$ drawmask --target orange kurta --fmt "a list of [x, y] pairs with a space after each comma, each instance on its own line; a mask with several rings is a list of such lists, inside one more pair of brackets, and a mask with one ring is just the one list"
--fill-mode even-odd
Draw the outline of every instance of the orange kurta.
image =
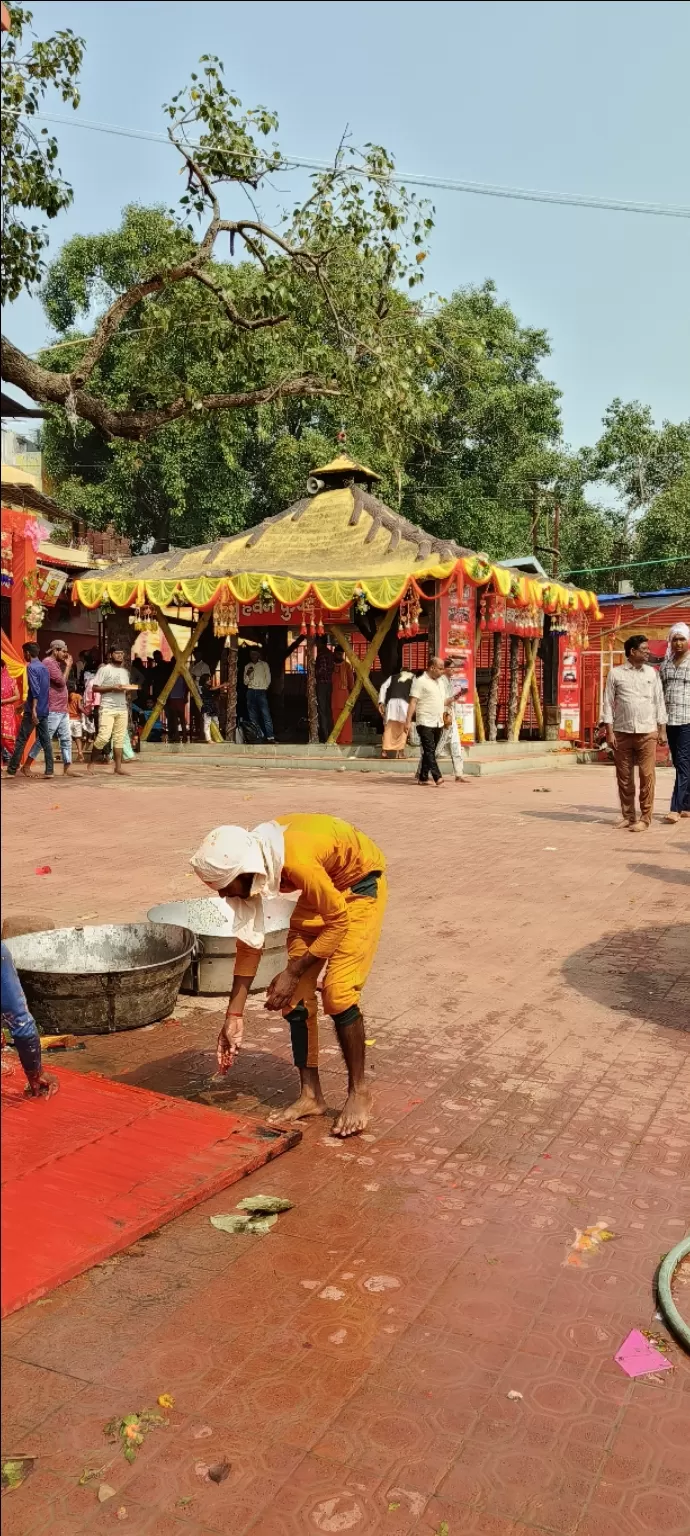
[[[386, 862], [383, 853], [371, 839], [345, 821], [325, 814], [298, 814], [275, 818], [284, 831], [285, 855], [280, 890], [302, 892], [293, 912], [288, 938], [288, 957], [299, 958], [309, 949], [315, 960], [301, 977], [290, 1008], [301, 1002], [307, 1007], [308, 1066], [318, 1065], [318, 1038], [316, 984], [325, 963], [326, 969], [322, 990], [324, 1012], [336, 1016], [359, 1002], [360, 994], [371, 969], [379, 941], [387, 899]], [[254, 976], [262, 952], [237, 944], [237, 975]], [[351, 887], [376, 870], [382, 873], [374, 896], [357, 896]]]

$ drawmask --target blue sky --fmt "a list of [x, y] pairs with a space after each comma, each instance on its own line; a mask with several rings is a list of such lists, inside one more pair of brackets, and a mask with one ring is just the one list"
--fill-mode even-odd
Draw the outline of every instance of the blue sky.
[[[688, 204], [687, 61], [690, 49], [690, 7], [683, 3], [548, 3], [417, 3], [331, 3], [320, 0], [225, 0], [166, 3], [161, 0], [40, 0], [32, 6], [38, 35], [69, 25], [87, 41], [79, 117], [160, 132], [164, 126], [160, 105], [185, 83], [201, 52], [218, 53], [246, 106], [261, 102], [279, 111], [281, 146], [297, 155], [328, 158], [347, 123], [356, 142], [384, 142], [404, 171], [656, 203]], [[614, 396], [648, 402], [658, 421], [686, 417], [690, 408], [690, 221], [498, 200], [434, 191], [437, 218], [428, 265], [428, 287], [440, 293], [491, 277], [524, 323], [547, 328], [554, 350], [546, 368], [562, 389], [565, 437], [574, 447], [596, 438], [603, 410]], [[125, 201], [173, 203], [181, 187], [173, 152], [163, 146], [93, 133], [71, 126], [59, 129], [62, 171], [75, 187], [74, 205], [52, 226], [51, 251], [72, 234], [114, 227]], [[39, 302], [22, 297], [4, 318], [15, 342], [34, 351], [47, 334]]]

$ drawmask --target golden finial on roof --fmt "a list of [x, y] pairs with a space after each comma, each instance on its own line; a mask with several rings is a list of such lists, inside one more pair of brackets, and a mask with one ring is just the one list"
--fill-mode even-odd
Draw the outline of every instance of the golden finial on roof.
[[311, 470], [311, 475], [315, 477], [335, 476], [352, 477], [358, 476], [371, 481], [378, 481], [381, 477], [371, 469], [358, 463], [346, 453], [342, 453], [326, 465]]

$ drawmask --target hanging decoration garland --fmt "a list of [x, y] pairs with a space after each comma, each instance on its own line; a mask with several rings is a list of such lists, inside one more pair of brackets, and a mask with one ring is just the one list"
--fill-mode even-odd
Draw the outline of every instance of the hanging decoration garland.
[[159, 627], [158, 620], [154, 610], [148, 602], [135, 605], [129, 621], [137, 632], [157, 632]]
[[300, 632], [301, 637], [308, 637], [322, 636], [325, 632], [323, 621], [323, 611], [313, 594], [309, 594], [300, 606], [302, 617]]
[[239, 612], [237, 600], [231, 595], [228, 585], [224, 582], [213, 610], [213, 625], [214, 633], [218, 638], [237, 635], [239, 626]]
[[490, 633], [496, 633], [505, 632], [507, 625], [507, 599], [499, 593], [489, 592], [483, 592], [480, 598], [479, 605], [479, 618], [480, 628]]
[[1, 544], [1, 583], [3, 592], [11, 592], [14, 582], [13, 553], [13, 538], [11, 530], [3, 528]]
[[25, 626], [28, 631], [35, 632], [41, 628], [45, 618], [45, 608], [43, 604], [35, 599], [31, 599], [27, 603], [24, 611], [23, 620]]
[[421, 603], [413, 588], [409, 587], [401, 601], [399, 611], [398, 638], [407, 639], [415, 637], [419, 632], [419, 619], [421, 611]]

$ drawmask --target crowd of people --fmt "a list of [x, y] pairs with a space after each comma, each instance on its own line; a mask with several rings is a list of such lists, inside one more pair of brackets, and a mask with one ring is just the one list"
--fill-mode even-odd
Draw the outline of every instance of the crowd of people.
[[[38, 644], [32, 641], [22, 647], [26, 670], [26, 689], [21, 718], [17, 728], [17, 706], [21, 701], [19, 688], [2, 661], [2, 734], [3, 768], [10, 780], [20, 772], [24, 778], [31, 777], [36, 761], [43, 755], [45, 778], [53, 778], [55, 769], [53, 742], [58, 741], [63, 774], [73, 773], [73, 749], [80, 763], [84, 761], [84, 739], [89, 736], [93, 743], [87, 771], [91, 772], [96, 763], [112, 756], [115, 774], [124, 774], [123, 757], [134, 755], [129, 735], [129, 701], [139, 686], [131, 680], [121, 645], [110, 646], [106, 662], [102, 664], [96, 652], [83, 652], [77, 668], [63, 638], [52, 641], [43, 659]], [[32, 737], [36, 737], [23, 763], [26, 746]]]
[[[22, 711], [19, 683], [2, 662], [2, 758], [7, 777], [30, 777], [42, 755], [45, 778], [54, 775], [54, 741], [58, 742], [63, 774], [73, 772], [73, 756], [82, 764], [90, 743], [87, 771], [112, 757], [115, 774], [125, 773], [124, 761], [135, 756], [133, 742], [176, 667], [157, 650], [146, 662], [135, 655], [129, 666], [122, 645], [112, 645], [103, 664], [97, 652], [82, 652], [76, 666], [63, 638], [53, 639], [42, 659], [36, 642], [23, 646], [27, 683]], [[666, 656], [658, 669], [650, 664], [648, 637], [636, 634], [625, 641], [625, 662], [610, 669], [604, 693], [601, 722], [614, 758], [621, 809], [621, 825], [640, 833], [650, 826], [654, 807], [657, 744], [667, 743], [676, 772], [672, 801], [665, 820], [671, 823], [690, 815], [690, 625], [680, 622], [671, 628]], [[420, 676], [403, 666], [384, 679], [377, 698], [382, 727], [382, 755], [402, 758], [411, 742], [421, 749], [414, 776], [420, 785], [444, 784], [438, 757], [449, 755], [456, 784], [467, 784], [451, 660], [432, 655]], [[356, 677], [341, 645], [331, 646], [325, 634], [317, 641], [315, 667], [319, 738], [325, 743], [340, 720], [339, 745], [352, 742], [352, 712], [344, 713]], [[270, 702], [271, 670], [259, 646], [252, 646], [240, 674], [243, 701], [238, 740], [272, 743], [276, 739]], [[228, 684], [218, 684], [207, 661], [198, 656], [190, 669], [201, 698], [201, 727], [204, 741], [222, 740], [219, 701]], [[189, 689], [183, 674], [175, 678], [165, 700], [164, 721], [169, 741], [187, 741]]]
[[[690, 625], [680, 622], [671, 627], [665, 658], [658, 670], [651, 665], [648, 638], [641, 634], [631, 636], [624, 642], [625, 662], [609, 671], [604, 693], [602, 717], [608, 743], [613, 752], [621, 810], [620, 826], [636, 833], [644, 833], [651, 825], [655, 798], [657, 745], [667, 743], [675, 770], [675, 779], [670, 808], [664, 819], [668, 824], [690, 816]], [[636, 788], [635, 769], [640, 782]]]

